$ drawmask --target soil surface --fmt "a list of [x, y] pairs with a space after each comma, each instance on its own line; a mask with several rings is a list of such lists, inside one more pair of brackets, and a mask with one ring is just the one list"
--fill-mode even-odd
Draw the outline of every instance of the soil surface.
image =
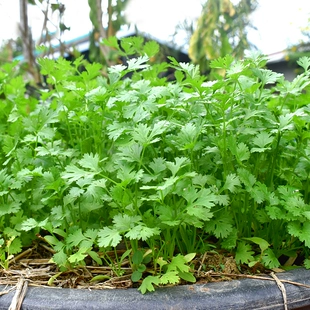
[[[11, 260], [7, 269], [0, 268], [0, 285], [16, 285], [21, 278], [27, 281], [29, 286], [43, 286], [69, 288], [85, 289], [108, 289], [138, 287], [141, 283], [137, 282], [133, 283], [131, 279], [132, 270], [128, 260], [124, 260], [121, 265], [121, 272], [117, 275], [110, 266], [99, 266], [90, 259], [86, 262], [85, 266], [80, 266], [70, 270], [60, 270], [56, 264], [50, 261], [54, 251], [42, 243], [32, 248], [26, 250]], [[207, 252], [202, 255], [197, 255], [192, 262], [193, 271], [198, 283], [226, 281], [242, 277], [268, 276], [272, 271], [265, 269], [262, 265], [258, 264], [251, 268], [244, 266], [238, 267], [233, 257], [226, 253]], [[115, 259], [115, 251], [106, 253], [112, 260]], [[123, 254], [125, 250], [116, 250], [119, 257]], [[188, 283], [181, 281], [180, 285]], [[275, 272], [282, 271], [280, 269]]]

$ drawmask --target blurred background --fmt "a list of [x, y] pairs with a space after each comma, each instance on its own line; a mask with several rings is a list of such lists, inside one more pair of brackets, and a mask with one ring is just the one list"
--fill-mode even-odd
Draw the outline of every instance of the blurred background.
[[285, 74], [288, 79], [293, 79], [296, 74], [296, 59], [304, 55], [310, 55], [310, 1], [306, 0], [152, 0], [0, 0], [0, 63], [17, 60], [24, 62], [32, 74], [36, 65], [35, 58], [45, 56], [56, 58], [60, 56], [70, 59], [83, 55], [88, 61], [96, 61], [109, 65], [119, 61], [113, 52], [113, 47], [102, 44], [103, 40], [115, 36], [119, 39], [136, 36], [142, 37], [146, 40], [156, 40], [161, 46], [159, 61], [165, 60], [167, 56], [172, 56], [181, 61], [199, 64], [202, 72], [207, 73], [209, 62], [213, 59], [231, 54], [236, 58], [243, 58], [247, 53], [258, 52], [268, 56], [268, 68]]

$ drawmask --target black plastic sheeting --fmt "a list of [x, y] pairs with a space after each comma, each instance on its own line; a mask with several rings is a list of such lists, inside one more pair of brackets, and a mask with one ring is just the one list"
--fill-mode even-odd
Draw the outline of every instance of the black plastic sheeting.
[[[159, 288], [155, 292], [147, 293], [143, 295], [136, 289], [123, 289], [101, 290], [48, 288], [36, 287], [29, 287], [22, 305], [22, 310], [87, 310], [98, 309], [121, 310], [138, 310], [149, 309], [153, 310], [162, 309], [190, 310], [199, 309], [240, 309], [244, 310], [251, 309], [284, 309], [283, 296], [275, 281], [261, 280], [245, 278], [244, 279], [222, 282]], [[310, 288], [284, 283], [286, 289], [288, 309], [310, 309]], [[310, 285], [310, 270], [301, 268], [293, 271], [275, 274], [281, 280], [287, 280]], [[15, 292], [11, 291], [10, 293], [0, 296], [0, 310], [8, 310]], [[0, 285], [0, 292], [6, 288]]]

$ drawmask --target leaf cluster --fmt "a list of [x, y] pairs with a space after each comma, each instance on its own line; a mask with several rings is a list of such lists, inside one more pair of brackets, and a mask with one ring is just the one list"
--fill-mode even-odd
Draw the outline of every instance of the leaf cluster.
[[[230, 55], [210, 62], [212, 67], [225, 70], [226, 75], [213, 81], [207, 81], [193, 64], [178, 63], [175, 59], [160, 65], [151, 63], [147, 52], [136, 58], [129, 59], [127, 65], [120, 64], [109, 68], [106, 77], [102, 76], [100, 63], [86, 64], [81, 57], [73, 62], [61, 58], [55, 61], [47, 58], [39, 60], [41, 71], [50, 87], [42, 91], [39, 99], [26, 97], [24, 81], [15, 72], [14, 64], [7, 64], [0, 69], [0, 155], [2, 166], [0, 172], [0, 256], [3, 265], [10, 257], [31, 244], [39, 232], [55, 252], [53, 259], [63, 269], [85, 264], [85, 259], [90, 256], [95, 264], [112, 264], [106, 252], [125, 246], [126, 250], [114, 269], [116, 274], [121, 274], [121, 261], [130, 258], [133, 271], [133, 280], [142, 281], [141, 292], [153, 290], [153, 285], [176, 284], [179, 280], [194, 281], [188, 264], [193, 258], [191, 253], [202, 253], [212, 247], [232, 252], [239, 264], [254, 264], [259, 262], [270, 268], [281, 266], [281, 258], [299, 254], [308, 262], [310, 241], [309, 236], [310, 200], [309, 129], [309, 58], [301, 58], [299, 63], [305, 71], [290, 82], [281, 75], [265, 68], [265, 56], [255, 54], [241, 61], [235, 61]], [[164, 72], [168, 68], [175, 69], [175, 81], [169, 82], [157, 73], [160, 67]], [[157, 50], [156, 44], [149, 44], [150, 55]], [[86, 65], [84, 72], [79, 70], [81, 63]]]

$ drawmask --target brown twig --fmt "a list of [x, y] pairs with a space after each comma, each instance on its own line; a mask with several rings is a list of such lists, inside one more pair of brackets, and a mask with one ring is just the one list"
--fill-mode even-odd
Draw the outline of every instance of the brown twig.
[[17, 255], [13, 258], [10, 260], [9, 261], [9, 266], [11, 263], [15, 263], [20, 259], [29, 254], [33, 251], [33, 248], [30, 248]]
[[12, 287], [6, 290], [4, 290], [0, 292], [0, 296], [7, 294], [16, 288], [15, 287], [15, 286]]

